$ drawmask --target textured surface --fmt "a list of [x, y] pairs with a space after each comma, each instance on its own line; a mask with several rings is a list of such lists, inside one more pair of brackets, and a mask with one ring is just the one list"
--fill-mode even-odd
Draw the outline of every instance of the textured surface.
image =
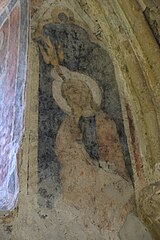
[[154, 35], [156, 40], [157, 40], [157, 41], [160, 46], [160, 4], [159, 6], [155, 6], [151, 8], [151, 9], [147, 7], [144, 12], [144, 14], [148, 22], [148, 24], [149, 24]]
[[[57, 240], [68, 239], [110, 240], [151, 238], [144, 227], [136, 227], [141, 225], [138, 218], [131, 214], [127, 215], [134, 206], [134, 196], [128, 201], [130, 196], [135, 192], [138, 209], [137, 213], [158, 237], [153, 225], [159, 226], [158, 210], [154, 210], [158, 205], [158, 188], [150, 184], [159, 180], [159, 77], [159, 48], [142, 12], [135, 1], [118, 0], [114, 1], [80, 0], [54, 0], [41, 1], [35, 0], [31, 6], [31, 28], [32, 38], [29, 45], [29, 79], [27, 89], [26, 128], [22, 147], [19, 152], [21, 189], [18, 207], [11, 213], [0, 218], [0, 238], [8, 240], [53, 239]], [[118, 123], [123, 120], [130, 154], [131, 164], [126, 161], [124, 135], [117, 129], [122, 129]], [[99, 93], [103, 100], [112, 88], [115, 80], [116, 91], [104, 99], [107, 104], [107, 108], [99, 104]], [[110, 85], [105, 80], [107, 69], [113, 69], [114, 65], [115, 72]], [[60, 33], [67, 19], [64, 12], [68, 6], [67, 14], [70, 14], [69, 25], [64, 35]], [[132, 168], [133, 172], [132, 177], [134, 184], [134, 189], [125, 171]], [[93, 47], [99, 49], [97, 54], [86, 52]], [[68, 51], [69, 40], [73, 42], [72, 51]], [[105, 63], [109, 58], [111, 62], [105, 69]], [[99, 77], [104, 66], [103, 79]], [[35, 40], [35, 30], [39, 30], [37, 34]], [[77, 45], [84, 40], [85, 44]], [[75, 31], [78, 35], [75, 40]], [[117, 156], [115, 161], [112, 155]], [[83, 66], [89, 68], [88, 72]], [[155, 215], [156, 221], [151, 217]], [[95, 68], [90, 68], [93, 63]], [[114, 95], [116, 102], [114, 106]], [[156, 211], [157, 215], [151, 213]], [[78, 61], [82, 56], [83, 60]], [[119, 96], [117, 102], [117, 92]], [[108, 108], [113, 105], [113, 109]], [[124, 207], [124, 202], [128, 203]], [[147, 222], [151, 219], [152, 223]]]
[[6, 5], [7, 7], [7, 5], [9, 1], [10, 0], [1, 0], [0, 5], [0, 10], [1, 12]]
[[[25, 72], [26, 58], [25, 54], [26, 50], [26, 20], [21, 19], [21, 6], [19, 2], [13, 7], [9, 16], [5, 18], [5, 15], [1, 15], [3, 23], [0, 29], [0, 210], [4, 210], [3, 211], [11, 209], [15, 205], [17, 197], [19, 190], [17, 172], [17, 161], [16, 157], [18, 150], [22, 133], [23, 125], [23, 114], [24, 104], [23, 99], [25, 83]], [[19, 42], [23, 41], [23, 45], [24, 46]], [[24, 53], [22, 56], [22, 48]], [[22, 29], [20, 34], [19, 29]]]
[[153, 34], [158, 44], [160, 45], [160, 1], [158, 0], [154, 1], [146, 0], [137, 0], [141, 7], [147, 22], [148, 23]]
[[[101, 92], [101, 102], [100, 110], [107, 114], [112, 119], [116, 122], [121, 142], [121, 146], [119, 149], [119, 156], [122, 162], [126, 163], [129, 172], [132, 177], [131, 164], [123, 124], [118, 91], [115, 80], [113, 65], [110, 58], [107, 53], [97, 45], [90, 42], [86, 33], [85, 30], [77, 26], [71, 26], [68, 24], [59, 23], [58, 25], [51, 24], [46, 26], [44, 30], [50, 37], [53, 44], [55, 43], [60, 45], [64, 54], [63, 65], [67, 67], [62, 69], [65, 78], [66, 74], [70, 74], [72, 79], [72, 71], [76, 71], [90, 76], [95, 80], [102, 91]], [[56, 137], [58, 130], [66, 115], [65, 108], [63, 111], [59, 106], [60, 102], [55, 102], [54, 93], [52, 93], [52, 85], [54, 78], [57, 83], [56, 72], [51, 75], [52, 66], [47, 66], [41, 56], [40, 61], [40, 74], [39, 97], [39, 147], [38, 147], [39, 180], [40, 194], [46, 190], [41, 187], [44, 181], [48, 181], [50, 185], [51, 183], [50, 179], [55, 178], [56, 182], [55, 183], [56, 186], [60, 185], [59, 179], [60, 167], [59, 160], [56, 155], [55, 152]], [[109, 156], [109, 152], [114, 149], [114, 142], [110, 141], [110, 145], [107, 150], [107, 144], [102, 140], [107, 141], [107, 123], [105, 123], [105, 115], [99, 119], [99, 123], [96, 123], [95, 114], [88, 114], [88, 118], [80, 115], [78, 120], [79, 131], [82, 131], [82, 142], [92, 161], [93, 160], [103, 160], [107, 162], [113, 161], [118, 162], [118, 154], [116, 155]], [[104, 129], [99, 130], [98, 140], [97, 137], [97, 125], [105, 125]], [[108, 151], [108, 160], [106, 156], [99, 156], [104, 154], [101, 152]], [[62, 94], [60, 91], [58, 98], [62, 98]], [[84, 92], [84, 88], [83, 86], [79, 93]], [[56, 190], [54, 188], [52, 195], [56, 194]], [[72, 97], [74, 89], [69, 93]], [[83, 78], [80, 74], [76, 77]], [[105, 149], [100, 151], [99, 147]], [[64, 134], [63, 138], [68, 138]], [[114, 137], [117, 141], [118, 136]], [[38, 39], [40, 43], [40, 35]], [[106, 137], [104, 132], [102, 131], [106, 131]], [[46, 195], [50, 195], [46, 191]], [[97, 116], [100, 114], [97, 111]], [[124, 160], [123, 157], [122, 151], [124, 154]], [[79, 106], [77, 102], [77, 109]]]
[[134, 240], [138, 239], [145, 240], [150, 240], [152, 239], [150, 235], [147, 230], [137, 217], [132, 214], [129, 214], [127, 218], [127, 220], [124, 225], [119, 234], [120, 239], [123, 240]]
[[[69, 9], [58, 9], [54, 8], [52, 13], [53, 19], [50, 23], [44, 25], [42, 29], [39, 26], [34, 34], [34, 41], [39, 45], [40, 56], [39, 113], [38, 167], [39, 181], [38, 185], [40, 197], [39, 201], [40, 207], [46, 207], [51, 209], [56, 207], [56, 203], [62, 197], [63, 200], [61, 204], [66, 203], [66, 211], [70, 208], [70, 213], [77, 211], [77, 227], [81, 226], [84, 236], [88, 236], [85, 227], [86, 225], [90, 232], [94, 224], [100, 237], [105, 236], [99, 232], [103, 230], [105, 234], [111, 232], [115, 237], [123, 223], [127, 214], [133, 207], [130, 202], [133, 191], [129, 172], [132, 177], [130, 158], [127, 146], [118, 91], [116, 83], [113, 64], [107, 52], [96, 43], [92, 43], [87, 32], [72, 20], [73, 14]], [[76, 233], [76, 228], [71, 230]], [[128, 169], [125, 168], [125, 161]]]

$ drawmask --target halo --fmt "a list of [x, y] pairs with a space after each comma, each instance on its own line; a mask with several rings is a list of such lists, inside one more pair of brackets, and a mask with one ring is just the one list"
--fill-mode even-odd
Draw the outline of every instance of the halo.
[[59, 7], [55, 7], [52, 11], [51, 14], [53, 23], [54, 22], [63, 22], [59, 16], [61, 15], [59, 14], [63, 14], [67, 17], [67, 21], [71, 22], [74, 21], [74, 15], [72, 11], [68, 8], [67, 7], [57, 6]]
[[[91, 91], [93, 99], [98, 106], [100, 106], [101, 102], [101, 93], [100, 89], [95, 80], [88, 76], [80, 73], [71, 71], [65, 67], [61, 66], [60, 66], [62, 73], [65, 77], [65, 79], [78, 79], [81, 81], [85, 82]], [[66, 80], [62, 80], [62, 78], [58, 75], [57, 71], [53, 68], [51, 71], [51, 76], [53, 77], [52, 90], [53, 97], [60, 108], [65, 112], [69, 114], [71, 114], [71, 109], [62, 95], [61, 88], [62, 82]]]

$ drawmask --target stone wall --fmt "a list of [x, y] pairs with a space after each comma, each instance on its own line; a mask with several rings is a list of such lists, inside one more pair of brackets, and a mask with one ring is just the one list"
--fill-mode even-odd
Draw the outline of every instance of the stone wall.
[[154, 1], [146, 0], [137, 0], [139, 3], [141, 7], [147, 22], [149, 22], [148, 23], [155, 38], [158, 44], [160, 45], [160, 1], [158, 0]]

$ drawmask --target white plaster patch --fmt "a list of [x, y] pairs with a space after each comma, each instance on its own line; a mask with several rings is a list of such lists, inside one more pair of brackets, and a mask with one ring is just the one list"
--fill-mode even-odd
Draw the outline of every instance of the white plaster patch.
[[133, 214], [129, 214], [121, 230], [120, 231], [119, 236], [121, 240], [133, 240], [137, 239], [142, 240], [152, 240], [152, 238], [150, 234], [146, 228], [137, 217]]

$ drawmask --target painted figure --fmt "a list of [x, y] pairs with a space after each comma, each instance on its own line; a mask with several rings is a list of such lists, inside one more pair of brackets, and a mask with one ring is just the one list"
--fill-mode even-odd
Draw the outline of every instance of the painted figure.
[[[45, 192], [44, 202], [50, 209], [52, 206], [51, 197], [55, 205], [55, 192], [59, 191], [59, 197], [71, 207], [79, 211], [79, 221], [82, 221], [85, 226], [94, 225], [99, 229], [114, 231], [118, 231], [125, 220], [127, 215], [131, 211], [132, 205], [130, 202], [133, 192], [131, 180], [127, 170], [124, 157], [129, 160], [123, 127], [118, 91], [114, 77], [114, 70], [113, 65], [107, 53], [100, 47], [96, 44], [90, 41], [88, 33], [81, 27], [75, 24], [73, 17], [69, 11], [63, 12], [61, 8], [59, 11], [54, 14], [54, 24], [53, 19], [41, 24], [35, 34], [34, 38], [38, 44], [40, 52], [40, 78], [39, 97], [40, 101], [39, 108], [39, 155], [38, 159], [39, 163], [39, 191], [41, 195]], [[53, 178], [53, 186], [55, 186], [55, 177], [58, 183], [53, 194], [44, 189], [46, 182], [51, 183]]]
[[[60, 175], [62, 195], [71, 205], [83, 212], [84, 220], [88, 225], [90, 222], [100, 228], [114, 229], [121, 225], [131, 207], [129, 201], [132, 194], [132, 189], [130, 180], [125, 167], [123, 156], [116, 128], [115, 123], [104, 113], [100, 109], [101, 96], [99, 86], [89, 77], [79, 73], [69, 71], [66, 67], [61, 67], [61, 71], [65, 77], [63, 81], [53, 69], [52, 71], [52, 75], [55, 79], [52, 86], [53, 96], [58, 104], [64, 111], [68, 113], [60, 127], [56, 139], [56, 153], [60, 162], [61, 168]], [[99, 159], [98, 161], [90, 157], [83, 142], [84, 133], [83, 124], [81, 124], [81, 117], [94, 119], [95, 121]], [[88, 133], [88, 138], [92, 138], [94, 144], [94, 133], [91, 137]]]

